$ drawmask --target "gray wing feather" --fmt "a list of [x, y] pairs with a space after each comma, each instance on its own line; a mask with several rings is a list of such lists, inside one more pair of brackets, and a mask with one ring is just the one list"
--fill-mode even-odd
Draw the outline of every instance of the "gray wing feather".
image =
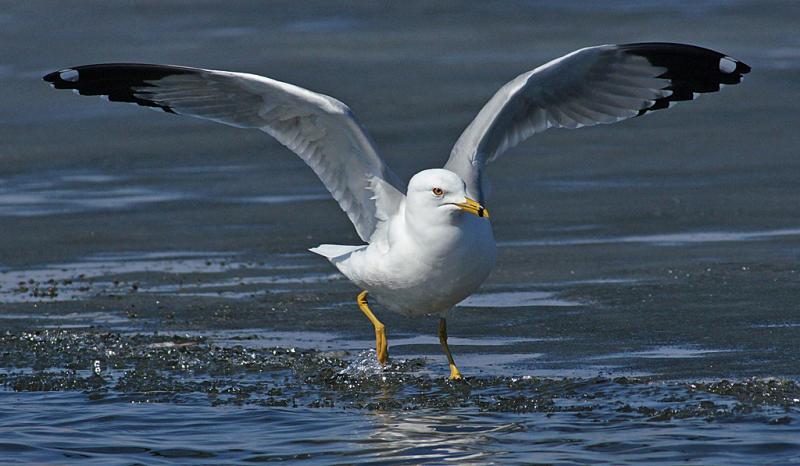
[[269, 78], [251, 74], [162, 65], [122, 64], [76, 66], [44, 77], [57, 88], [72, 88], [85, 95], [106, 95], [110, 100], [136, 103], [173, 113], [191, 116], [241, 128], [255, 128], [266, 132], [295, 153], [310, 166], [351, 220], [362, 240], [369, 241], [381, 217], [392, 213], [399, 202], [382, 202], [381, 207], [390, 211], [379, 214], [370, 179], [376, 177], [387, 182], [399, 195], [387, 196], [391, 199], [402, 199], [403, 184], [381, 159], [367, 133], [347, 106], [336, 99]]
[[467, 184], [468, 193], [484, 203], [488, 182], [483, 172], [486, 165], [504, 152], [535, 134], [551, 128], [573, 128], [613, 123], [669, 106], [676, 101], [693, 99], [699, 92], [715, 92], [723, 84], [737, 84], [750, 67], [717, 52], [691, 45], [662, 43], [591, 46], [578, 50], [520, 75], [502, 87], [485, 105], [455, 143], [445, 167], [461, 176]]

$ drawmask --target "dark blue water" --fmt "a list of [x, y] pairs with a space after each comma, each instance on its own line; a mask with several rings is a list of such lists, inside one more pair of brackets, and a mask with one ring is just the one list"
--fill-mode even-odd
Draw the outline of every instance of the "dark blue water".
[[744, 458], [771, 458], [786, 465], [796, 461], [798, 429], [779, 425], [757, 424], [747, 428], [747, 438], [743, 438], [743, 423], [723, 423], [692, 419], [673, 423], [640, 421], [599, 422], [595, 419], [576, 419], [575, 415], [525, 415], [482, 413], [461, 409], [361, 413], [356, 411], [336, 409], [233, 407], [206, 407], [160, 404], [97, 404], [91, 413], [77, 414], [86, 408], [85, 396], [71, 394], [1, 395], [4, 402], [12, 401], [18, 406], [9, 417], [4, 407], [3, 450], [8, 457], [23, 457], [32, 462], [78, 462], [85, 464], [253, 463], [279, 461], [312, 461], [326, 464], [379, 463], [408, 464], [454, 462], [461, 464], [510, 463], [544, 464], [561, 463], [676, 463], [702, 464], [740, 461]]
[[[799, 3], [742, 1], [730, 2], [536, 2], [354, 4], [280, 2], [241, 4], [149, 2], [109, 2], [84, 7], [44, 1], [7, 4], [0, 14], [0, 414], [0, 462], [107, 464], [302, 462], [318, 464], [384, 463], [669, 464], [800, 464], [800, 310], [800, 134], [796, 130], [800, 75]], [[448, 321], [451, 346], [467, 383], [448, 383], [433, 319], [411, 320], [375, 309], [388, 328], [392, 364], [384, 371], [374, 362], [373, 331], [353, 303], [358, 290], [306, 249], [321, 243], [356, 243], [352, 227], [311, 171], [285, 149], [264, 135], [52, 91], [40, 78], [44, 73], [76, 64], [116, 61], [171, 63], [258, 73], [330, 94], [351, 105], [393, 168], [404, 177], [444, 162], [453, 142], [490, 95], [507, 80], [556, 56], [587, 45], [650, 40], [688, 42], [720, 50], [754, 67], [742, 84], [650, 116], [610, 126], [544, 133], [510, 152], [490, 168], [494, 191], [490, 207], [499, 248], [498, 267], [478, 293], [453, 311]]]

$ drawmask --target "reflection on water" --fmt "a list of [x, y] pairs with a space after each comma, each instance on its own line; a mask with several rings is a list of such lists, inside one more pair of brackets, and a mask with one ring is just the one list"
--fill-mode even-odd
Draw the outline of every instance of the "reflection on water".
[[458, 415], [456, 409], [454, 413], [440, 414], [425, 412], [395, 412], [389, 413], [373, 412], [371, 424], [375, 430], [359, 443], [378, 444], [384, 447], [376, 456], [402, 462], [423, 462], [427, 463], [445, 461], [460, 464], [482, 464], [489, 459], [500, 460], [504, 452], [498, 445], [498, 438], [507, 433], [525, 429], [521, 422], [509, 422], [490, 414], [485, 415], [482, 419], [476, 419], [472, 416]]
[[471, 307], [519, 307], [542, 306], [577, 306], [579, 303], [561, 299], [558, 299], [556, 293], [548, 292], [526, 291], [514, 291], [510, 292], [477, 293], [463, 300], [458, 306]]
[[713, 353], [733, 351], [733, 350], [710, 349], [678, 347], [669, 346], [659, 347], [646, 350], [626, 353], [619, 353], [604, 355], [598, 355], [595, 359], [608, 359], [629, 358], [633, 357], [640, 358], [656, 358], [667, 359], [696, 358], [703, 357], [709, 354]]
[[174, 201], [185, 197], [177, 193], [161, 192], [140, 188], [113, 188], [98, 190], [89, 190], [84, 188], [75, 190], [61, 189], [49, 189], [45, 191], [31, 191], [27, 192], [15, 189], [14, 193], [0, 193], [0, 216], [40, 216], [75, 213], [90, 210], [119, 209], [130, 208], [143, 204]]
[[637, 243], [652, 244], [662, 246], [678, 246], [695, 243], [740, 242], [763, 240], [768, 240], [776, 238], [800, 236], [800, 228], [788, 228], [783, 229], [743, 232], [702, 232], [670, 233], [647, 235], [639, 235], [604, 238], [574, 238], [510, 241], [499, 241], [497, 246], [504, 247], [549, 246], [592, 245], [627, 243]]
[[[207, 173], [219, 174], [229, 172], [236, 173], [246, 170], [248, 166], [214, 167], [181, 167], [155, 172], [147, 170], [122, 176], [99, 172], [77, 171], [52, 172], [45, 174], [15, 176], [0, 180], [0, 217], [47, 216], [106, 210], [123, 211], [150, 204], [183, 201], [204, 201], [253, 204], [289, 204], [330, 200], [330, 195], [326, 193], [291, 193], [260, 195], [229, 196], [221, 197], [200, 189], [180, 190], [176, 178]], [[165, 186], [155, 183], [161, 177]]]
[[259, 196], [240, 199], [235, 199], [234, 202], [246, 202], [270, 204], [295, 203], [298, 202], [310, 201], [330, 200], [330, 194], [296, 194], [294, 195], [277, 195]]

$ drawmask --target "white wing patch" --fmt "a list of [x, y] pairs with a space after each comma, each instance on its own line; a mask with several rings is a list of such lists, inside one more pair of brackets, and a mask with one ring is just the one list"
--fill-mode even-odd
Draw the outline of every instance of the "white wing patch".
[[79, 72], [73, 69], [66, 69], [59, 72], [59, 75], [62, 80], [70, 82], [74, 82], [78, 81], [79, 76]]
[[728, 57], [722, 57], [719, 62], [719, 68], [721, 72], [726, 73], [733, 73], [736, 69], [737, 65], [736, 62]]

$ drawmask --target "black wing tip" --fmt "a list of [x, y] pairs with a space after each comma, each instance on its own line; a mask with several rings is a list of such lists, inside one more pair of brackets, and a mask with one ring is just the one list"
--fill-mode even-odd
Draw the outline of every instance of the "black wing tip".
[[748, 65], [743, 62], [734, 59], [729, 57], [726, 57], [736, 62], [737, 66], [734, 73], [738, 73], [742, 75], [750, 73], [752, 69], [751, 66]]
[[202, 71], [192, 68], [168, 65], [159, 65], [128, 63], [111, 63], [103, 64], [85, 65], [62, 69], [43, 76], [43, 80], [50, 83], [55, 89], [71, 89], [82, 95], [105, 96], [112, 102], [134, 103], [142, 106], [160, 109], [168, 113], [176, 113], [170, 107], [148, 99], [138, 92], [139, 88], [152, 86], [151, 82], [157, 81], [167, 76], [196, 73]]
[[45, 81], [50, 83], [53, 88], [60, 89], [78, 89], [79, 85], [78, 84], [79, 72], [74, 68], [65, 68], [45, 75], [42, 79]]
[[658, 78], [668, 79], [669, 83], [664, 89], [672, 91], [670, 95], [657, 99], [648, 107], [639, 110], [638, 115], [669, 107], [671, 103], [693, 99], [699, 94], [719, 91], [723, 85], [734, 85], [741, 82], [743, 75], [751, 72], [751, 67], [743, 62], [716, 51], [693, 45], [662, 42], [642, 43], [622, 44], [617, 47], [627, 53], [640, 56], [648, 60], [654, 66], [666, 69]]
[[653, 42], [651, 43], [634, 43], [617, 45], [620, 49], [628, 53], [641, 56], [647, 59], [656, 66], [667, 67], [670, 73], [670, 67], [676, 68], [692, 66], [701, 67], [704, 72], [716, 71], [719, 75], [741, 75], [749, 73], [752, 69], [748, 64], [714, 50], [694, 45], [663, 42]]
[[135, 83], [141, 84], [145, 80], [157, 80], [172, 75], [190, 74], [204, 71], [200, 69], [181, 66], [134, 63], [107, 63], [83, 65], [61, 69], [43, 76], [42, 80], [55, 84], [63, 84], [72, 83], [73, 88], [81, 82], [116, 81]]
[[43, 77], [42, 79], [47, 82], [53, 83], [57, 82], [60, 78], [59, 77], [60, 71], [64, 71], [62, 70], [54, 72], [48, 74], [44, 76]]

